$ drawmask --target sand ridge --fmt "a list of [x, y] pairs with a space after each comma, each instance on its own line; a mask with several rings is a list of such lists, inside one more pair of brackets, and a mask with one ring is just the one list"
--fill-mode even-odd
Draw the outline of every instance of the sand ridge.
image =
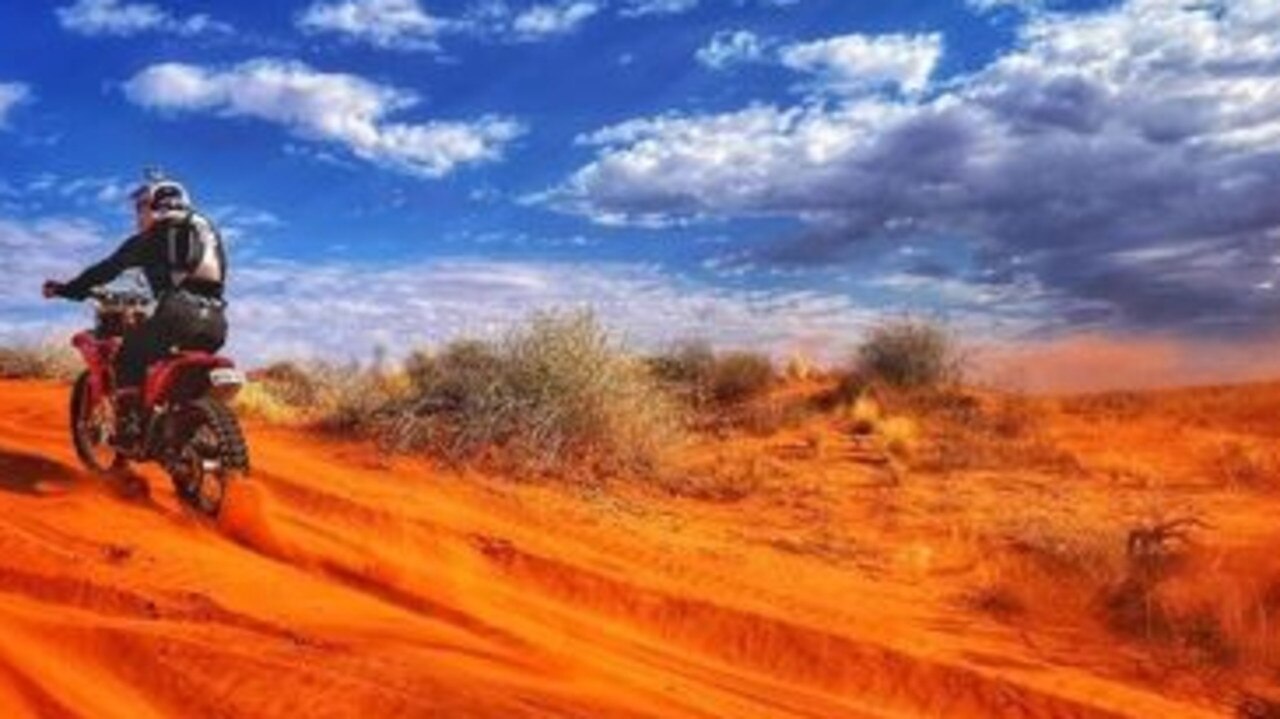
[[681, 524], [700, 521], [696, 510], [667, 524], [619, 519], [573, 493], [470, 482], [411, 459], [386, 465], [366, 447], [319, 440], [303, 432], [250, 426], [255, 472], [253, 484], [237, 489], [221, 522], [206, 522], [178, 505], [161, 474], [146, 470], [147, 496], [129, 499], [77, 468], [65, 431], [66, 388], [56, 384], [3, 382], [0, 389], [0, 710], [3, 716], [149, 717], [153, 716], [710, 717], [1208, 717], [1222, 714], [1076, 668], [1050, 665], [1003, 635], [954, 629], [906, 588], [733, 546], [709, 546]]

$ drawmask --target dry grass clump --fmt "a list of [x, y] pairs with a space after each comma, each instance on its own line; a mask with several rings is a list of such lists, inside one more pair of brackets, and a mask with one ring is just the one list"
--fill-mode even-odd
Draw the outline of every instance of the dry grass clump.
[[919, 468], [931, 471], [948, 472], [993, 469], [1029, 469], [1076, 475], [1082, 470], [1080, 460], [1055, 442], [1043, 417], [1046, 408], [1025, 396], [1014, 394], [976, 394], [956, 389], [904, 391], [888, 395], [888, 401], [903, 414], [916, 418], [923, 427], [922, 433], [927, 439], [918, 458]]
[[73, 349], [68, 346], [49, 343], [0, 347], [0, 379], [44, 379], [68, 381], [73, 380], [83, 368], [83, 364]]
[[297, 408], [289, 405], [274, 395], [269, 387], [250, 378], [249, 382], [237, 393], [231, 404], [240, 416], [254, 418], [273, 425], [291, 425], [299, 423], [302, 419], [302, 412]]
[[1109, 585], [1125, 575], [1127, 527], [1103, 517], [1095, 517], [1063, 507], [1049, 509], [1033, 507], [1010, 507], [1010, 515], [1004, 518], [996, 531], [1010, 549], [1028, 559], [1050, 574], [1074, 581], [1082, 579], [1100, 586]]
[[1065, 413], [1112, 420], [1128, 420], [1136, 418], [1153, 409], [1153, 402], [1150, 395], [1131, 391], [1108, 391], [1110, 392], [1091, 393], [1068, 397], [1062, 400], [1062, 408]]
[[455, 463], [487, 457], [518, 473], [563, 473], [595, 470], [610, 474], [651, 471], [682, 438], [681, 413], [642, 364], [615, 342], [590, 313], [535, 315], [526, 326], [493, 343], [471, 341], [454, 343], [437, 354], [419, 353], [406, 364], [407, 390], [405, 398], [386, 407], [390, 420], [383, 423], [379, 434], [393, 447], [422, 449]]
[[1280, 455], [1271, 447], [1262, 447], [1236, 440], [1229, 440], [1217, 444], [1210, 450], [1204, 460], [1206, 470], [1211, 478], [1221, 485], [1231, 489], [1261, 491], [1272, 491], [1280, 489]]
[[1100, 591], [1098, 602], [1105, 624], [1119, 636], [1142, 641], [1165, 654], [1164, 659], [1199, 666], [1234, 667], [1244, 660], [1250, 644], [1258, 635], [1267, 638], [1259, 658], [1267, 662], [1270, 618], [1261, 598], [1252, 596], [1242, 605], [1241, 600], [1249, 591], [1222, 592], [1226, 587], [1205, 579], [1204, 557], [1197, 557], [1198, 536], [1213, 527], [1192, 516], [1134, 526], [1128, 534], [1125, 576]]
[[920, 438], [920, 430], [918, 424], [908, 416], [887, 414], [880, 403], [869, 394], [863, 394], [845, 408], [846, 431], [855, 437], [876, 439], [887, 454], [900, 459], [905, 459], [913, 456]]
[[271, 424], [299, 424], [322, 414], [321, 405], [326, 389], [321, 383], [319, 375], [330, 371], [318, 366], [306, 368], [296, 363], [284, 361], [248, 372], [249, 383], [237, 394], [233, 404], [242, 415], [256, 418]]
[[818, 376], [818, 370], [813, 361], [803, 353], [793, 352], [788, 356], [783, 368], [783, 375], [788, 381], [797, 382], [806, 382]]
[[318, 388], [313, 408], [307, 413], [312, 424], [322, 431], [345, 436], [372, 436], [380, 438], [387, 424], [394, 416], [396, 406], [408, 396], [408, 384], [402, 377], [353, 364], [344, 366], [332, 365], [317, 365], [312, 368], [311, 375]]
[[711, 395], [715, 401], [723, 405], [734, 405], [759, 397], [768, 391], [775, 379], [775, 372], [771, 360], [763, 354], [741, 351], [724, 353], [717, 357], [710, 380]]
[[280, 361], [249, 373], [251, 381], [261, 386], [264, 391], [277, 401], [287, 406], [297, 408], [306, 408], [315, 406], [320, 399], [322, 388], [315, 369], [306, 369], [294, 362]]
[[758, 455], [740, 456], [729, 456], [719, 455], [712, 461], [664, 472], [656, 476], [656, 485], [661, 489], [675, 496], [709, 502], [726, 503], [738, 502], [758, 493], [771, 476], [787, 476], [788, 472], [785, 467]]

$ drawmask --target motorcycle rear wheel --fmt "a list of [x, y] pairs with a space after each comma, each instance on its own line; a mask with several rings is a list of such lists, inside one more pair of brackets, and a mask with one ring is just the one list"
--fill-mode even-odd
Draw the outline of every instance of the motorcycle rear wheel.
[[185, 426], [184, 439], [167, 469], [179, 497], [190, 506], [209, 517], [216, 517], [220, 512], [229, 484], [249, 471], [248, 447], [236, 416], [227, 406], [212, 398], [206, 397], [193, 403], [183, 412]]

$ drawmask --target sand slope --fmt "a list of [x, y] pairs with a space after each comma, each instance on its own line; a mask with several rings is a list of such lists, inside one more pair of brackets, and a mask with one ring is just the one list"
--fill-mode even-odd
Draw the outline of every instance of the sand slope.
[[209, 526], [177, 505], [162, 476], [146, 472], [150, 497], [130, 500], [77, 468], [65, 431], [66, 388], [51, 384], [2, 382], [0, 386], [0, 716], [175, 717], [524, 717], [1197, 717], [1217, 714], [1083, 671], [1045, 664], [1008, 636], [961, 625], [901, 586], [848, 575], [775, 552], [711, 545], [685, 529], [697, 514], [662, 522], [632, 521], [627, 506], [553, 490], [462, 480], [407, 461], [388, 468], [359, 447], [328, 444], [300, 433], [251, 427], [255, 482], [238, 493], [223, 526]]

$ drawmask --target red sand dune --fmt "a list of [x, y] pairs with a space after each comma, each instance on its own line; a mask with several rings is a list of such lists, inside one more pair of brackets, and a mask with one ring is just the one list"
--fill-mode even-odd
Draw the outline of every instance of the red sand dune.
[[146, 473], [150, 496], [129, 500], [77, 468], [65, 431], [66, 388], [50, 384], [4, 382], [0, 388], [0, 716], [9, 717], [554, 717], [1197, 717], [1219, 715], [1089, 671], [1046, 663], [1013, 637], [964, 623], [904, 584], [861, 577], [779, 553], [705, 540], [696, 505], [681, 515], [648, 514], [641, 523], [627, 502], [557, 490], [470, 481], [407, 460], [386, 468], [361, 447], [326, 443], [298, 432], [250, 427], [256, 479], [235, 497], [221, 526], [211, 526], [181, 509], [158, 474]]

